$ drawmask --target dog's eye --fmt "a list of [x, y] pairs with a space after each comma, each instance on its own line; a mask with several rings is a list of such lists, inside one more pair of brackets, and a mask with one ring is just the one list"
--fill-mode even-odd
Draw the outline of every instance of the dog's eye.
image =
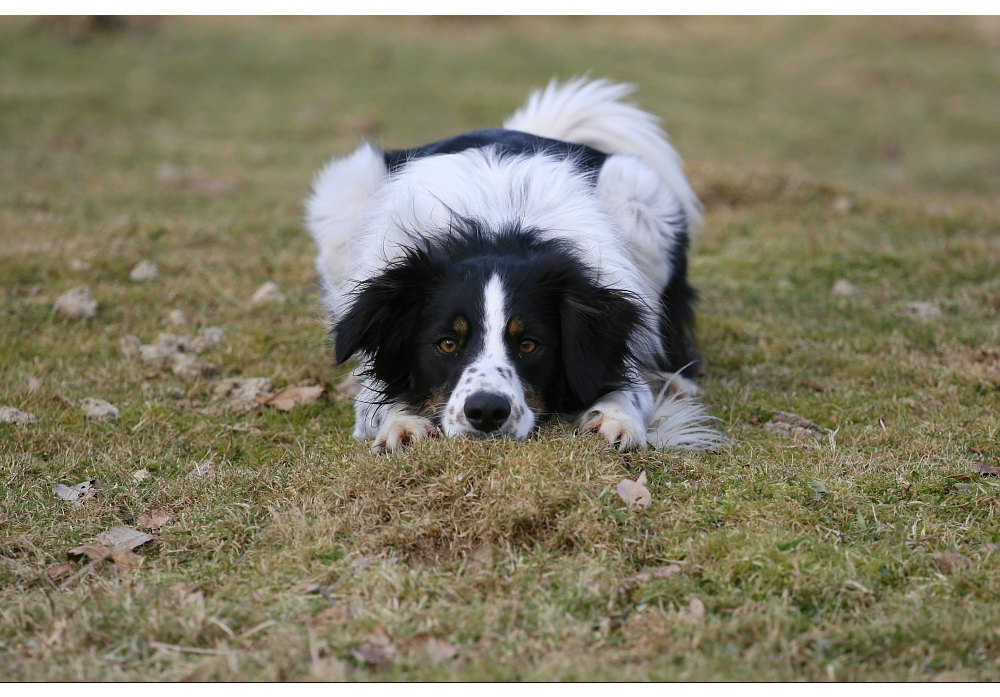
[[457, 342], [453, 339], [449, 338], [444, 338], [439, 341], [437, 345], [439, 349], [445, 353], [449, 354], [453, 353], [457, 350], [458, 346]]
[[533, 352], [537, 349], [538, 345], [534, 340], [529, 339], [525, 339], [520, 342], [519, 346], [519, 350], [521, 354], [529, 354]]

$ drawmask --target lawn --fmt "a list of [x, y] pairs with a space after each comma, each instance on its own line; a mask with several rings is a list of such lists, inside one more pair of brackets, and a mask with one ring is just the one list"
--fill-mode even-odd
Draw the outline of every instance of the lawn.
[[[0, 425], [0, 680], [999, 680], [1000, 668], [1000, 477], [1000, 454], [1000, 22], [982, 19], [167, 19], [102, 30], [10, 17], [0, 21], [0, 404], [36, 416], [36, 423]], [[345, 369], [335, 367], [319, 305], [312, 244], [301, 224], [302, 202], [317, 167], [366, 138], [401, 148], [500, 123], [536, 85], [586, 72], [638, 84], [637, 102], [663, 118], [707, 211], [695, 243], [691, 278], [700, 291], [698, 339], [707, 364], [704, 401], [733, 443], [717, 453], [650, 451], [622, 455], [601, 440], [552, 422], [526, 442], [431, 441], [385, 457], [350, 439], [352, 409], [336, 392]], [[303, 382], [326, 387], [325, 397], [284, 412], [268, 405], [242, 414], [219, 397], [220, 383], [233, 378], [267, 378], [275, 390]], [[195, 337], [215, 326], [226, 334], [179, 371], [132, 354], [165, 332]], [[116, 526], [153, 530], [149, 540], [116, 561], [68, 554]], [[86, 285], [99, 306], [91, 318], [70, 319], [53, 309], [63, 292]], [[616, 483], [646, 472], [652, 505], [632, 511], [617, 497]], [[818, 429], [790, 439], [767, 425], [781, 411], [814, 421]], [[60, 499], [53, 488], [95, 479], [105, 488], [75, 502]], [[87, 397], [116, 404], [119, 418], [95, 421], [83, 413]], [[250, 300], [267, 281], [281, 292], [268, 303]], [[142, 260], [156, 264], [156, 278], [129, 278]]]

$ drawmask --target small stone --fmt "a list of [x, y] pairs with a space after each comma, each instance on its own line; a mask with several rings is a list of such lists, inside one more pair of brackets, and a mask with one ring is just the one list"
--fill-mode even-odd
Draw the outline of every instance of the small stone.
[[229, 378], [219, 382], [213, 390], [214, 401], [226, 401], [233, 412], [240, 413], [245, 413], [261, 408], [256, 399], [257, 394], [269, 393], [273, 387], [272, 381], [267, 378]]
[[37, 422], [37, 417], [32, 414], [24, 412], [9, 406], [0, 406], [0, 423], [15, 424], [33, 424]]
[[98, 305], [88, 286], [78, 286], [59, 296], [54, 305], [55, 312], [69, 319], [77, 320], [91, 318], [96, 316]]
[[182, 379], [192, 381], [211, 376], [218, 372], [218, 367], [211, 363], [198, 361], [193, 354], [178, 353], [173, 356], [171, 369], [173, 373]]
[[764, 430], [775, 435], [793, 439], [814, 438], [825, 433], [824, 429], [815, 423], [796, 414], [784, 412], [776, 412], [771, 420], [763, 426]]
[[278, 303], [284, 302], [285, 297], [276, 284], [270, 281], [265, 283], [256, 290], [251, 299], [251, 305], [256, 305]]
[[858, 289], [846, 279], [839, 279], [834, 284], [831, 292], [834, 296], [845, 297], [856, 295], [858, 293]]
[[926, 322], [941, 317], [943, 314], [942, 310], [934, 303], [918, 301], [914, 301], [906, 304], [902, 310], [902, 314], [906, 317], [913, 320]]
[[837, 196], [832, 205], [833, 210], [839, 213], [844, 214], [850, 213], [854, 208], [855, 205], [853, 200], [848, 196]]
[[945, 550], [932, 553], [931, 557], [934, 562], [943, 573], [952, 573], [955, 571], [969, 569], [972, 565], [972, 560], [960, 553], [949, 550]]
[[212, 350], [222, 347], [225, 343], [225, 331], [219, 327], [210, 327], [203, 330], [201, 334], [190, 342], [190, 349], [196, 353]]
[[168, 320], [172, 326], [178, 327], [185, 326], [187, 323], [186, 317], [182, 311], [178, 309], [172, 309], [168, 315]]
[[147, 260], [142, 260], [130, 271], [130, 280], [141, 283], [153, 280], [158, 276], [158, 268], [156, 264]]
[[117, 419], [119, 416], [119, 411], [116, 406], [104, 400], [89, 397], [82, 400], [81, 407], [87, 419], [103, 421]]
[[119, 347], [123, 357], [129, 359], [139, 357], [141, 353], [141, 342], [139, 338], [133, 335], [127, 335], [119, 340]]

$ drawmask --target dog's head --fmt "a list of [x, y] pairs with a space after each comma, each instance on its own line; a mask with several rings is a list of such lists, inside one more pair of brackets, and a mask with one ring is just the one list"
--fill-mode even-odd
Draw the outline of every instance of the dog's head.
[[641, 305], [629, 293], [601, 286], [593, 271], [585, 267], [565, 244], [540, 239], [536, 233], [514, 229], [498, 235], [486, 235], [474, 221], [463, 221], [467, 229], [412, 249], [378, 275], [360, 284], [334, 330], [338, 364], [359, 352], [368, 374], [380, 383], [385, 402], [404, 403], [436, 422], [446, 435], [527, 437], [542, 414], [575, 412], [590, 406], [601, 395], [625, 384], [633, 357], [636, 331], [644, 317]]

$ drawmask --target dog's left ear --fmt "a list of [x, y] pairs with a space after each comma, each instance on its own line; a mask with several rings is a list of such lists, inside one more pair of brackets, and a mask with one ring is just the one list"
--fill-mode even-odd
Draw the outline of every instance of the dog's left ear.
[[626, 367], [633, 354], [631, 340], [642, 317], [638, 301], [627, 292], [591, 286], [585, 289], [571, 290], [564, 296], [560, 311], [562, 330], [562, 350], [565, 375], [570, 389], [580, 402], [580, 408], [589, 407], [601, 395], [618, 388], [627, 382]]

